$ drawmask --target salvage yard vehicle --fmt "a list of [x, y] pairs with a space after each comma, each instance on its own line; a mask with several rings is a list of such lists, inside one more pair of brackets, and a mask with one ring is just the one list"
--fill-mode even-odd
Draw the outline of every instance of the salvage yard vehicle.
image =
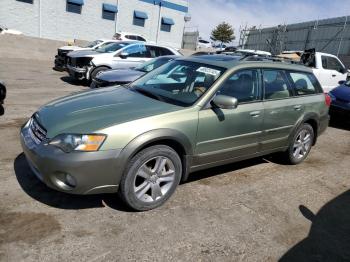
[[198, 40], [197, 49], [205, 48], [210, 49], [208, 48], [212, 48], [212, 46], [211, 42], [208, 41], [203, 39], [200, 39]]
[[133, 33], [125, 32], [119, 32], [115, 34], [114, 33], [113, 39], [123, 41], [133, 40], [138, 41], [147, 42], [146, 38], [141, 35]]
[[104, 46], [105, 45], [116, 41], [112, 40], [104, 39], [99, 39], [94, 41], [93, 41], [82, 47], [78, 46], [65, 46], [58, 48], [57, 53], [55, 57], [54, 64], [54, 69], [58, 71], [64, 71], [66, 68], [67, 58], [67, 54], [70, 52], [80, 50], [78, 51], [87, 50], [94, 50]]
[[303, 51], [292, 51], [282, 52], [281, 56], [292, 56], [294, 52], [295, 56], [291, 59], [296, 60], [296, 56], [300, 55], [300, 62], [306, 66], [312, 68], [314, 74], [317, 78], [325, 92], [328, 92], [337, 86], [338, 86], [339, 81], [345, 81], [347, 78], [350, 71], [346, 69], [344, 65], [337, 56], [328, 53], [316, 52], [315, 49], [311, 49]]
[[170, 61], [180, 57], [181, 56], [163, 56], [161, 57], [155, 58], [134, 68], [124, 69], [119, 69], [103, 71], [99, 72], [93, 80], [92, 78], [91, 88], [97, 88], [110, 86], [114, 85], [118, 85], [127, 84], [137, 79], [143, 75], [157, 68]]
[[107, 45], [94, 51], [86, 52], [76, 52], [68, 54], [68, 59], [67, 66], [70, 76], [78, 80], [86, 80], [90, 81], [95, 78], [99, 72], [111, 69], [131, 68], [139, 65], [153, 58], [161, 56], [172, 55], [181, 55], [179, 52], [172, 48], [148, 43], [131, 41], [119, 41]]
[[22, 35], [23, 33], [17, 30], [12, 29], [8, 29], [8, 28], [2, 25], [0, 25], [0, 35], [8, 34], [17, 35]]
[[78, 194], [110, 193], [118, 192], [127, 205], [136, 210], [148, 210], [162, 205], [174, 192], [180, 181], [185, 181], [191, 172], [272, 153], [280, 152], [290, 164], [299, 164], [307, 157], [317, 138], [328, 127], [330, 98], [322, 89], [311, 69], [304, 66], [268, 61], [247, 61], [224, 55], [212, 55], [176, 59], [154, 70], [128, 85], [91, 90], [59, 99], [40, 108], [28, 121], [21, 130], [21, 144], [29, 165], [38, 178], [51, 188], [64, 192]]
[[330, 115], [333, 117], [341, 117], [345, 121], [350, 122], [350, 80], [346, 81], [341, 81], [339, 86], [333, 89], [329, 92], [329, 94], [332, 100], [330, 110]]
[[4, 101], [6, 97], [6, 87], [4, 83], [0, 81], [0, 115], [3, 115], [4, 113], [4, 109], [3, 107]]

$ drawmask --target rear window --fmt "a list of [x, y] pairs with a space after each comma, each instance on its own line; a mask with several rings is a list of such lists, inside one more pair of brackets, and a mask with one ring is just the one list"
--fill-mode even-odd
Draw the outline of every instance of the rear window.
[[298, 95], [307, 95], [319, 93], [321, 89], [318, 82], [316, 78], [313, 74], [300, 72], [288, 72], [288, 74], [293, 85], [296, 93]]

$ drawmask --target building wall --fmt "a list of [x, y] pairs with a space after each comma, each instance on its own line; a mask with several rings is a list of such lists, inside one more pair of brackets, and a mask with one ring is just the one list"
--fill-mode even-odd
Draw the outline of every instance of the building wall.
[[[147, 40], [180, 48], [183, 34], [185, 12], [168, 8], [155, 4], [156, 1], [126, 0], [85, 0], [83, 5], [81, 14], [72, 13], [66, 11], [66, 0], [33, 0], [33, 4], [24, 3], [16, 0], [0, 0], [0, 24], [4, 25], [9, 28], [15, 29], [21, 31], [25, 34], [31, 36], [58, 40], [71, 41], [75, 39], [92, 40], [99, 38], [111, 38], [116, 31], [137, 33], [143, 35]], [[102, 3], [114, 4], [118, 6], [118, 11], [116, 21], [107, 20], [102, 18]], [[133, 25], [134, 10], [147, 12], [148, 17], [145, 21], [145, 27]], [[174, 20], [175, 24], [171, 27], [171, 32], [167, 32], [159, 31], [157, 37], [157, 32], [160, 25], [160, 21], [163, 16]], [[187, 7], [189, 3], [185, 0], [167, 0], [170, 2]]]

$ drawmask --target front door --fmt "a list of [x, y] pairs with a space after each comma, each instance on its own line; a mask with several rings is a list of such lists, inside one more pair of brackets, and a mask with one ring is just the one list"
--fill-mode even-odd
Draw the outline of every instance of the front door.
[[345, 81], [347, 77], [347, 73], [344, 66], [342, 64], [337, 58], [330, 56], [322, 55], [321, 58], [323, 70], [320, 73], [321, 81], [319, 81], [323, 84], [324, 83], [323, 87], [325, 92], [328, 92], [339, 85], [339, 81]]
[[196, 147], [194, 161], [193, 165], [201, 165], [249, 155], [254, 155], [258, 150], [259, 139], [263, 121], [263, 104], [261, 100], [261, 94], [259, 80], [259, 71], [255, 69], [245, 69], [235, 73], [227, 79], [219, 89], [217, 94], [231, 96], [237, 98], [239, 103], [237, 108], [233, 109], [223, 109], [212, 107], [204, 109], [199, 112], [199, 120]]
[[[145, 45], [143, 44], [132, 44], [121, 50], [120, 51], [113, 59], [113, 61], [112, 65], [113, 69], [122, 68], [130, 68], [135, 67], [151, 59], [150, 55], [149, 55]], [[125, 57], [120, 57], [121, 54], [128, 55]]]

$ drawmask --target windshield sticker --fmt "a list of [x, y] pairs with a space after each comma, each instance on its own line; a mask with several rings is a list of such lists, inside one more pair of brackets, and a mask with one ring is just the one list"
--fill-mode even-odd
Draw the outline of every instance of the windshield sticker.
[[221, 71], [217, 70], [211, 68], [205, 67], [201, 67], [199, 68], [195, 71], [199, 72], [212, 75], [215, 76], [219, 75], [221, 73], [219, 72]]

